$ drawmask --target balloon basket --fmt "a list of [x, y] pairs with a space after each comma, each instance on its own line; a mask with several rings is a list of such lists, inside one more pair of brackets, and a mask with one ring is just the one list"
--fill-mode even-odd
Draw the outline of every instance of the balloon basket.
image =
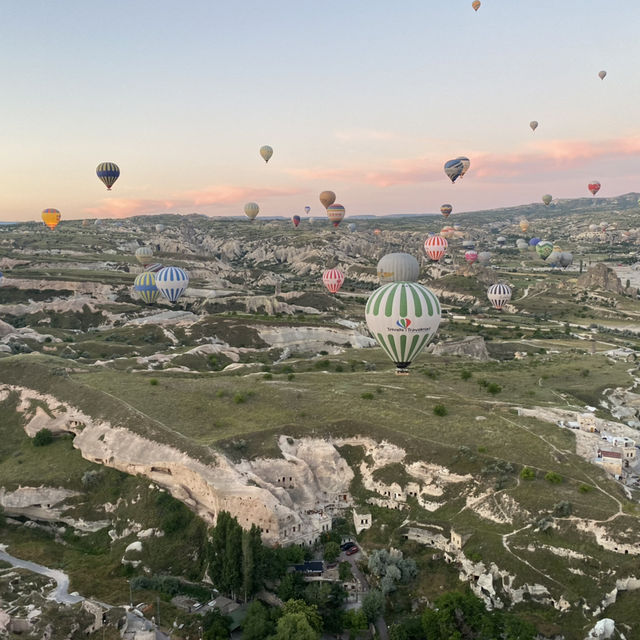
[[400, 376], [407, 376], [409, 375], [409, 371], [406, 369], [397, 369], [396, 368], [395, 375]]

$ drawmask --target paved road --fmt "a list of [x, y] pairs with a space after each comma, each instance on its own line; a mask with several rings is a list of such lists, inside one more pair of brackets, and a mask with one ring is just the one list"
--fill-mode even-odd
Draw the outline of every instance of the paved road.
[[13, 567], [23, 568], [36, 573], [52, 578], [56, 581], [56, 587], [48, 597], [48, 599], [53, 599], [59, 603], [74, 604], [82, 601], [86, 598], [78, 595], [71, 595], [68, 593], [69, 581], [68, 575], [61, 571], [48, 568], [39, 564], [17, 558], [7, 553], [4, 546], [0, 545], [0, 559], [10, 563]]

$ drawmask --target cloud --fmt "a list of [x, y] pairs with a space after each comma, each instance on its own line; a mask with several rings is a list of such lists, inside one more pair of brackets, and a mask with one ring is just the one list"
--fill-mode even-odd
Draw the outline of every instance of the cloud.
[[[470, 177], [494, 178], [501, 180], [551, 173], [556, 174], [588, 166], [595, 160], [616, 160], [640, 155], [640, 136], [592, 142], [564, 140], [535, 141], [527, 150], [510, 153], [487, 153], [470, 151], [471, 165]], [[310, 169], [292, 170], [290, 174], [299, 178], [336, 184], [351, 183], [361, 183], [383, 188], [395, 186], [438, 181], [442, 180], [444, 159], [440, 157], [420, 157], [390, 160], [388, 167], [352, 167], [329, 169]]]
[[186, 191], [170, 198], [164, 199], [140, 198], [113, 198], [103, 199], [99, 206], [84, 209], [86, 214], [98, 217], [124, 218], [129, 216], [184, 211], [190, 212], [197, 208], [204, 208], [209, 210], [237, 204], [240, 212], [240, 205], [251, 200], [260, 201], [275, 197], [287, 196], [300, 194], [304, 191], [299, 189], [254, 188], [230, 185], [215, 185], [196, 190]]

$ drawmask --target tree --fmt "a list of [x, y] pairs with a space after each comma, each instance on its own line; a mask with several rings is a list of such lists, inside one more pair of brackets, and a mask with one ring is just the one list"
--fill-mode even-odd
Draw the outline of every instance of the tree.
[[352, 609], [343, 613], [342, 620], [343, 628], [350, 632], [350, 638], [355, 637], [359, 631], [367, 629], [368, 624], [365, 616], [361, 609], [356, 610]]
[[260, 602], [256, 600], [251, 603], [247, 610], [247, 615], [243, 623], [242, 630], [243, 628], [242, 640], [263, 640], [272, 634], [275, 630], [275, 625], [269, 614], [268, 609]]
[[53, 434], [49, 429], [43, 428], [36, 433], [33, 442], [34, 446], [45, 446], [51, 444], [53, 441]]
[[307, 604], [304, 600], [298, 599], [300, 600], [288, 600], [283, 607], [283, 616], [300, 614], [304, 615], [309, 625], [314, 631], [319, 632], [322, 630], [322, 622], [321, 617], [318, 612], [318, 607], [314, 604]]
[[372, 590], [364, 595], [362, 602], [362, 610], [368, 622], [374, 623], [382, 614], [383, 616], [385, 602], [383, 593], [378, 590]]
[[422, 628], [421, 618], [417, 616], [409, 616], [394, 624], [389, 629], [389, 636], [390, 640], [423, 640], [424, 636]]
[[204, 631], [203, 636], [204, 640], [228, 640], [230, 633], [231, 618], [222, 614], [219, 610], [214, 609], [207, 612], [207, 613], [202, 620], [202, 626]]
[[319, 640], [320, 634], [312, 628], [307, 619], [303, 613], [290, 613], [284, 615], [278, 620], [276, 634], [272, 636], [272, 640]]
[[332, 563], [336, 561], [340, 553], [340, 547], [338, 543], [333, 541], [328, 541], [324, 546], [324, 558], [326, 562]]
[[350, 580], [353, 576], [350, 563], [345, 561], [339, 563], [339, 579], [344, 582]]
[[303, 598], [304, 591], [306, 584], [302, 575], [296, 571], [285, 575], [277, 589], [277, 594], [280, 599], [284, 601], [299, 599]]

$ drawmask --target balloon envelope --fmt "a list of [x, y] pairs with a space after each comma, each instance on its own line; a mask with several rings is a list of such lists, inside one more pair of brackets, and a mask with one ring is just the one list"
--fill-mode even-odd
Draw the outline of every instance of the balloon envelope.
[[594, 180], [588, 184], [588, 189], [594, 197], [597, 194], [601, 187], [600, 181]]
[[472, 3], [472, 8], [477, 12], [481, 5], [481, 4], [480, 0], [474, 0]]
[[332, 191], [324, 191], [320, 193], [319, 198], [322, 204], [326, 209], [335, 202], [336, 198], [336, 194]]
[[165, 230], [165, 225], [163, 224], [156, 224], [155, 227], [156, 232], [160, 233], [161, 232]]
[[600, 70], [598, 74], [599, 78], [602, 80], [606, 77], [607, 73], [608, 72], [604, 70]]
[[489, 252], [483, 251], [485, 252], [482, 252], [478, 253], [478, 261], [481, 265], [485, 265], [489, 264], [491, 260], [492, 254]]
[[265, 145], [260, 148], [260, 154], [263, 159], [267, 163], [272, 156], [273, 154], [273, 149], [270, 145]]
[[453, 208], [451, 204], [442, 204], [440, 208], [441, 213], [446, 219], [451, 213]]
[[534, 120], [535, 121], [531, 121], [529, 125], [533, 132], [534, 131], [538, 128], [538, 122]]
[[503, 284], [493, 284], [488, 288], [487, 297], [495, 309], [500, 310], [511, 300], [512, 292], [511, 288], [507, 285]]
[[44, 223], [49, 229], [53, 230], [59, 223], [61, 218], [61, 214], [59, 210], [52, 208], [48, 208], [43, 210], [41, 216]]
[[293, 225], [297, 228], [300, 223], [301, 218], [297, 215], [294, 215], [292, 218]]
[[420, 268], [417, 259], [412, 255], [405, 253], [392, 253], [384, 256], [380, 259], [377, 265], [377, 274], [381, 284], [385, 284], [393, 282], [414, 282], [418, 280]]
[[546, 194], [542, 196], [542, 201], [546, 207], [547, 206], [552, 202], [552, 197], [550, 194]]
[[431, 260], [438, 261], [445, 255], [448, 245], [447, 239], [437, 235], [428, 237], [424, 244], [425, 251], [427, 255]]
[[519, 226], [522, 232], [525, 233], [529, 228], [530, 224], [528, 220], [524, 219], [519, 222]]
[[137, 276], [134, 281], [134, 289], [145, 303], [150, 304], [154, 303], [158, 298], [160, 293], [156, 285], [156, 281], [155, 274], [149, 271], [145, 271]]
[[457, 158], [448, 161], [445, 163], [444, 168], [445, 173], [450, 179], [454, 183], [457, 179], [463, 175], [464, 168], [464, 164], [461, 158]]
[[399, 371], [404, 371], [434, 337], [441, 319], [441, 311], [438, 299], [429, 289], [417, 283], [402, 282], [385, 284], [372, 293], [368, 300], [365, 311], [365, 316], [368, 328], [379, 344], [394, 363]]
[[152, 248], [147, 246], [143, 246], [136, 249], [135, 254], [136, 259], [142, 266], [149, 264], [150, 260], [153, 256], [153, 252]]
[[175, 303], [187, 288], [189, 283], [189, 278], [187, 273], [181, 268], [172, 266], [168, 266], [160, 270], [156, 275], [156, 285], [159, 290], [170, 302]]
[[308, 214], [310, 213], [311, 207], [309, 206], [305, 206], [304, 208], [305, 214], [309, 215]]
[[345, 208], [340, 204], [332, 204], [327, 207], [327, 215], [330, 221], [334, 227], [338, 227], [338, 226], [343, 219], [345, 215]]
[[540, 238], [534, 237], [529, 240], [529, 245], [534, 247], [541, 242]]
[[351, 232], [355, 232], [356, 228], [356, 224], [354, 223], [350, 223], [347, 228]]
[[548, 241], [539, 241], [536, 245], [536, 251], [540, 257], [544, 260], [548, 258], [553, 251], [553, 244]]
[[247, 217], [252, 221], [255, 219], [259, 212], [259, 208], [258, 203], [250, 202], [244, 205], [244, 212]]
[[325, 286], [331, 293], [337, 293], [340, 289], [345, 279], [344, 275], [340, 270], [336, 269], [331, 269], [323, 272], [322, 279]]
[[464, 256], [465, 260], [468, 264], [472, 264], [476, 262], [478, 259], [478, 254], [475, 250], [466, 251]]
[[120, 175], [120, 169], [115, 163], [109, 162], [103, 162], [97, 166], [96, 173], [99, 179], [104, 183], [108, 190], [111, 190], [111, 188]]

